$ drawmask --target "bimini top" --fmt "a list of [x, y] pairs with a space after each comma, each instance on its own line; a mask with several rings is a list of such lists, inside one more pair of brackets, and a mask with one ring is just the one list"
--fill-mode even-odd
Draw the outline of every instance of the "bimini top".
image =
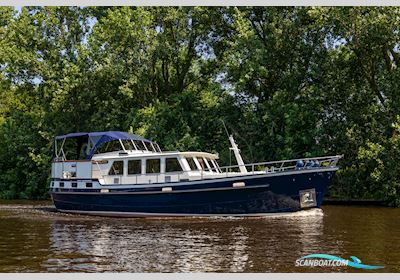
[[86, 155], [88, 160], [91, 158], [97, 149], [99, 147], [103, 144], [107, 142], [118, 140], [126, 140], [141, 141], [151, 143], [153, 142], [140, 136], [119, 131], [108, 131], [106, 132], [83, 132], [71, 133], [64, 135], [56, 136], [55, 139], [58, 140], [72, 138], [78, 138], [82, 139], [82, 138], [90, 140], [91, 144], [90, 152]]
[[[55, 139], [74, 138], [80, 137], [83, 136], [87, 136], [92, 139], [101, 139], [110, 141], [117, 140], [136, 140], [140, 141], [151, 142], [151, 141], [140, 136], [119, 131], [109, 131], [105, 132], [83, 132], [71, 133], [64, 135], [56, 136]], [[102, 141], [104, 142], [102, 143], [106, 142], [108, 141]]]

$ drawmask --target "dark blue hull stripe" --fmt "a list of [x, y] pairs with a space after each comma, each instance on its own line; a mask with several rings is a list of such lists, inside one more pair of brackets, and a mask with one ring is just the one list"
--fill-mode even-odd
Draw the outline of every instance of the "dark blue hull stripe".
[[304, 209], [300, 204], [299, 192], [311, 189], [315, 190], [315, 207], [320, 207], [324, 195], [331, 182], [334, 170], [324, 172], [302, 173], [288, 174], [284, 176], [254, 177], [241, 178], [236, 181], [245, 182], [245, 187], [232, 187], [233, 180], [226, 181], [218, 180], [206, 183], [200, 181], [196, 184], [172, 187], [172, 191], [160, 191], [164, 185], [154, 188], [126, 188], [108, 192], [104, 193], [98, 192], [81, 192], [76, 189], [69, 192], [51, 192], [52, 198], [57, 209], [65, 211], [79, 211], [83, 213], [87, 211], [101, 213], [106, 212], [143, 213], [147, 215], [160, 216], [172, 214], [185, 216], [202, 215], [253, 215], [265, 213], [275, 213], [292, 212]]
[[[231, 191], [236, 189], [237, 190], [243, 188], [248, 188], [246, 189], [255, 188], [261, 188], [261, 187], [265, 188], [269, 186], [268, 184], [264, 185], [253, 186], [243, 187], [230, 187], [208, 188], [186, 189], [178, 190], [180, 189], [176, 190], [172, 189], [171, 191], [164, 191], [160, 190], [156, 191], [122, 191], [100, 192], [77, 192], [81, 195], [133, 195], [154, 194], [158, 194], [162, 193], [164, 194], [192, 192], [199, 192], [222, 191]], [[57, 194], [69, 194], [74, 193], [73, 191], [58, 191]]]

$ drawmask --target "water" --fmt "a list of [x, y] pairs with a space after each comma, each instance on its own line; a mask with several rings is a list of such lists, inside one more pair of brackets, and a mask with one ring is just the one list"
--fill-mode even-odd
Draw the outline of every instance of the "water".
[[355, 272], [367, 272], [363, 270], [347, 267], [295, 267], [296, 259], [307, 254], [322, 253], [335, 255], [348, 259], [352, 256], [357, 256], [365, 264], [386, 266], [376, 272], [400, 272], [400, 209], [372, 207], [326, 206], [321, 210], [306, 211], [283, 217], [253, 218], [191, 218], [169, 219], [122, 219], [94, 217], [56, 213], [50, 203], [18, 203], [0, 202], [0, 272], [328, 272], [332, 271]]

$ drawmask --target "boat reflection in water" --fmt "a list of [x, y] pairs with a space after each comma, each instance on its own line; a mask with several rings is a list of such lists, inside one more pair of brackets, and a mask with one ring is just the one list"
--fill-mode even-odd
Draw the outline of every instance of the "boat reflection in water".
[[[95, 221], [73, 222], [56, 221], [52, 223], [49, 237], [52, 249], [57, 257], [48, 260], [42, 265], [49, 271], [103, 271], [146, 272], [210, 272], [227, 271], [232, 272], [255, 271], [286, 271], [285, 266], [293, 266], [295, 261], [300, 255], [309, 253], [321, 247], [323, 228], [322, 222], [323, 216], [319, 209], [309, 210], [306, 214], [272, 218], [207, 218], [168, 220], [168, 224], [165, 220], [112, 220], [104, 219]], [[293, 235], [297, 236], [297, 242], [293, 242]], [[289, 243], [285, 236], [291, 238]]]
[[44, 211], [36, 206], [23, 207], [12, 205], [0, 205], [0, 272], [175, 272], [311, 272], [327, 272], [336, 271], [363, 272], [363, 270], [346, 267], [297, 267], [294, 262], [299, 258], [310, 254], [321, 253], [335, 255], [347, 259], [351, 256], [356, 256], [366, 263], [386, 266], [381, 272], [400, 272], [400, 252], [397, 247], [400, 242], [400, 225], [398, 221], [400, 209], [379, 207], [323, 206], [323, 213], [318, 209], [296, 212], [283, 217], [243, 218], [225, 218], [137, 219], [133, 218], [121, 219], [65, 214], [52, 211]]

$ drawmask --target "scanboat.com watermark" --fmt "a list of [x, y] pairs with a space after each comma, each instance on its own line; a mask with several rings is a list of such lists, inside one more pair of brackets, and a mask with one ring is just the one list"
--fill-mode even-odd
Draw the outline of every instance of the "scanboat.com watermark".
[[373, 269], [380, 269], [385, 267], [383, 266], [379, 266], [362, 264], [360, 259], [354, 256], [351, 256], [352, 261], [341, 258], [333, 255], [325, 254], [311, 254], [297, 259], [295, 265], [298, 266], [321, 267], [334, 267], [347, 266], [356, 268], [372, 270]]

